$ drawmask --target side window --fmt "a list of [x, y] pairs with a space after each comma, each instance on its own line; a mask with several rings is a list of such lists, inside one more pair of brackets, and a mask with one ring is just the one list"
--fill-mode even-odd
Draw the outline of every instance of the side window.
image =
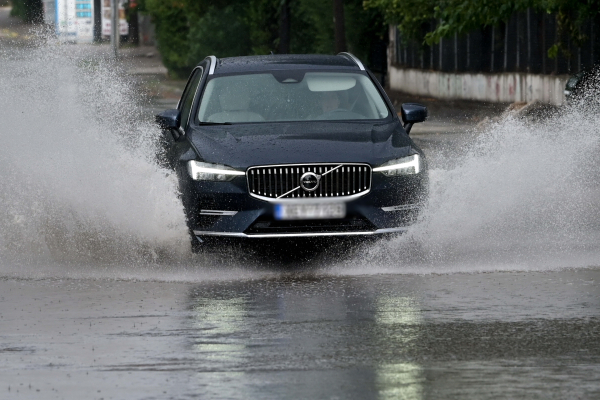
[[188, 122], [192, 106], [198, 85], [202, 77], [204, 68], [200, 67], [195, 69], [192, 75], [182, 98], [180, 106], [181, 110], [181, 126], [185, 128]]

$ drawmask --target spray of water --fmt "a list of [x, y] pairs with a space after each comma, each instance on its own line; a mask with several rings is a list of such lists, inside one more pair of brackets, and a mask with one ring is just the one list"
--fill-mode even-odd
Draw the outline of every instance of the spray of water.
[[[31, 272], [54, 266], [45, 274], [56, 275], [58, 269], [68, 276], [105, 276], [144, 279], [135, 269], [143, 264], [147, 279], [197, 279], [197, 269], [219, 264], [220, 260], [190, 256], [189, 242], [175, 177], [154, 163], [155, 145], [160, 133], [139, 107], [143, 100], [117, 65], [91, 48], [44, 41], [31, 46], [1, 49], [0, 88], [0, 204], [0, 275], [37, 276]], [[323, 273], [440, 272], [510, 269], [516, 270], [600, 266], [600, 156], [600, 107], [593, 100], [597, 92], [592, 90], [580, 101], [536, 121], [508, 116], [480, 131], [461, 153], [460, 160], [446, 163], [452, 168], [431, 170], [432, 187], [429, 201], [420, 221], [405, 236], [363, 244], [340, 262], [325, 253], [313, 261]], [[228, 266], [228, 276], [257, 276], [245, 267], [245, 260], [238, 258]], [[172, 275], [173, 265], [186, 273]], [[147, 275], [148, 269], [159, 272]]]
[[543, 112], [534, 119], [509, 115], [481, 130], [460, 158], [458, 165], [452, 169], [431, 171], [432, 184], [430, 197], [421, 219], [407, 235], [386, 241], [368, 249], [363, 259], [371, 260], [375, 271], [390, 272], [399, 267], [406, 271], [436, 272], [500, 270], [540, 270], [575, 267], [592, 267], [600, 265], [600, 133], [600, 107], [596, 100], [598, 88], [590, 88], [582, 98], [567, 106]]
[[182, 210], [177, 198], [175, 179], [155, 164], [154, 159], [157, 130], [141, 113], [140, 102], [132, 85], [123, 76], [117, 65], [90, 47], [81, 47], [49, 41], [24, 47], [3, 48], [0, 75], [0, 112], [2, 145], [0, 149], [0, 261], [4, 264], [63, 262], [135, 263], [168, 257], [177, 258], [188, 252], [188, 243]]

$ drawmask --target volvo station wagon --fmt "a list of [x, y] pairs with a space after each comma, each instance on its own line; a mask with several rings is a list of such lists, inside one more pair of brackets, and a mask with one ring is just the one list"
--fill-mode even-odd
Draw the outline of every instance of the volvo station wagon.
[[428, 112], [424, 106], [412, 103], [402, 104], [400, 117], [374, 75], [351, 53], [334, 55], [271, 55], [225, 58], [207, 57], [193, 71], [176, 109], [162, 112], [156, 118], [164, 134], [161, 161], [177, 173], [180, 193], [194, 250], [211, 238], [263, 239], [330, 236], [369, 236], [404, 232], [414, 222], [425, 199], [428, 183], [426, 157], [408, 135], [413, 124], [425, 121]]

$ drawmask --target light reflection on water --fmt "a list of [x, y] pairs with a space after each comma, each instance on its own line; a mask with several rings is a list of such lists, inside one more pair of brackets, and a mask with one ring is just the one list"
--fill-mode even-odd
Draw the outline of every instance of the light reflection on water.
[[[565, 394], [570, 390], [584, 397], [598, 389], [596, 382], [600, 377], [600, 347], [592, 334], [599, 327], [598, 288], [592, 283], [599, 278], [596, 270], [570, 272], [527, 274], [457, 274], [451, 276], [414, 276], [397, 279], [390, 276], [277, 278], [197, 284], [189, 293], [190, 315], [190, 348], [199, 371], [194, 382], [218, 398], [240, 398], [238, 393], [268, 399], [329, 398], [360, 399], [439, 399], [450, 398], [493, 399], [508, 393], [511, 398], [528, 398], [529, 393], [538, 393], [540, 398], [554, 391]], [[557, 387], [556, 378], [564, 382]]]
[[249, 317], [247, 309], [246, 299], [242, 298], [222, 299], [200, 298], [195, 300], [192, 309], [194, 327], [203, 333], [202, 337], [195, 340], [193, 347], [194, 352], [205, 353], [205, 357], [217, 362], [230, 365], [238, 361], [242, 361], [247, 345], [236, 340], [236, 335], [243, 328], [245, 319]]
[[377, 298], [377, 308], [375, 316], [375, 321], [380, 324], [392, 324], [415, 325], [421, 324], [423, 320], [421, 313], [421, 307], [415, 298], [411, 297], [392, 297], [383, 295]]
[[[421, 399], [423, 392], [422, 383], [424, 379], [422, 367], [416, 362], [389, 363], [385, 360], [378, 361], [376, 354], [366, 355], [355, 352], [372, 341], [382, 341], [393, 347], [412, 347], [419, 338], [419, 330], [410, 328], [423, 323], [419, 304], [413, 296], [369, 295], [353, 301], [356, 287], [344, 285], [333, 292], [322, 292], [323, 283], [319, 281], [278, 281], [268, 280], [244, 284], [239, 283], [221, 284], [195, 287], [190, 295], [191, 326], [194, 331], [191, 347], [205, 370], [217, 372], [212, 382], [206, 382], [204, 375], [198, 375], [199, 384], [208, 386], [208, 393], [219, 393], [215, 388], [234, 380], [233, 391], [220, 392], [223, 397], [232, 396], [237, 389], [262, 398], [293, 398], [295, 392], [303, 398], [340, 398]], [[363, 331], [357, 338], [349, 334], [349, 329]], [[403, 327], [400, 334], [394, 334], [393, 330], [399, 325]], [[316, 374], [309, 372], [315, 369], [323, 371]], [[314, 288], [304, 293], [306, 286]], [[371, 312], [365, 315], [365, 305]], [[295, 371], [293, 379], [289, 375], [290, 371]], [[241, 298], [235, 293], [246, 293]]]
[[387, 364], [376, 368], [376, 378], [375, 387], [378, 393], [378, 399], [385, 400], [390, 400], [394, 399], [403, 400], [420, 400], [424, 398], [424, 383], [425, 379], [423, 367], [415, 363], [400, 363], [398, 364]]
[[[415, 362], [406, 362], [402, 363], [386, 363], [374, 366], [375, 379], [374, 386], [380, 400], [390, 400], [394, 399], [405, 400], [420, 400], [424, 398], [424, 393], [423, 385], [425, 380], [423, 367]], [[377, 298], [377, 308], [374, 321], [379, 324], [412, 326], [424, 323], [421, 313], [421, 307], [414, 297], [398, 297], [382, 296]], [[419, 330], [409, 328], [402, 331], [402, 335], [390, 335], [386, 338], [393, 346], [410, 346], [419, 340]]]

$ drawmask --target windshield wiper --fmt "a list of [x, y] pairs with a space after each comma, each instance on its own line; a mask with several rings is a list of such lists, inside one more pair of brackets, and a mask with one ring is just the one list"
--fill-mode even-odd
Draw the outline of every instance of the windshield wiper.
[[232, 123], [230, 122], [200, 122], [197, 124], [202, 125], [232, 125]]

